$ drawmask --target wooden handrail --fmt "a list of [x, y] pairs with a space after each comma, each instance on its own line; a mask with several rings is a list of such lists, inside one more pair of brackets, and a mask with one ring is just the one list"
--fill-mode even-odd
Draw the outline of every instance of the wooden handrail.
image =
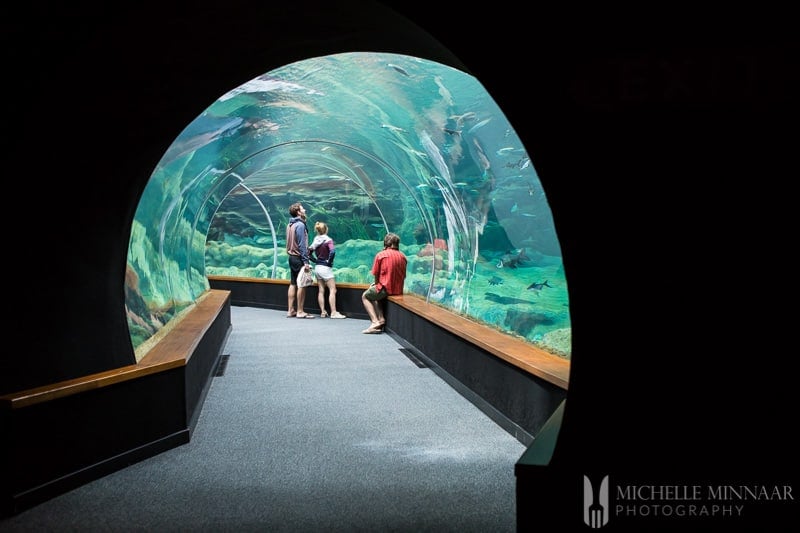
[[138, 363], [118, 368], [0, 396], [0, 405], [6, 409], [18, 409], [91, 390], [112, 385], [174, 368], [185, 366], [203, 335], [214, 321], [230, 296], [230, 291], [210, 290], [203, 294], [192, 307], [168, 323], [169, 331], [159, 337], [147, 353]]
[[390, 301], [432, 322], [453, 334], [460, 337], [515, 366], [566, 390], [569, 383], [570, 361], [541, 349], [529, 343], [463, 317], [453, 312], [431, 303], [413, 293], [388, 297]]

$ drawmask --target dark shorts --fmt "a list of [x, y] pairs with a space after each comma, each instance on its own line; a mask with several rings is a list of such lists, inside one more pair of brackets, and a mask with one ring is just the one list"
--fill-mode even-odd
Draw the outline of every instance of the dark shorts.
[[365, 291], [364, 296], [367, 300], [372, 301], [379, 301], [385, 299], [388, 295], [385, 287], [382, 287], [380, 291], [377, 291], [375, 285], [373, 284]]
[[304, 268], [304, 264], [302, 260], [299, 256], [289, 255], [288, 259], [290, 271], [290, 284], [296, 286], [297, 284], [297, 278], [300, 270]]

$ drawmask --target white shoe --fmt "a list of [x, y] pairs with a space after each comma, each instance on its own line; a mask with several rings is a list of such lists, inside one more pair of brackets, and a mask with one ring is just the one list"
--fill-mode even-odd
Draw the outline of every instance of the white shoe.
[[330, 315], [330, 318], [335, 319], [343, 319], [347, 318], [346, 316], [340, 313], [337, 312]]

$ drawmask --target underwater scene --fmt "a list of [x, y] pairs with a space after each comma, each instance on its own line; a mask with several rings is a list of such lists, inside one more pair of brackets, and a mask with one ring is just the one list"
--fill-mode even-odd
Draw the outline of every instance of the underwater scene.
[[266, 279], [289, 279], [285, 237], [291, 203], [304, 203], [311, 240], [315, 221], [325, 222], [337, 247], [334, 272], [339, 283], [371, 283], [369, 270], [387, 232], [397, 233], [409, 262], [405, 290], [453, 312], [525, 340], [561, 357], [571, 357], [571, 330], [567, 283], [552, 214], [531, 158], [496, 103], [473, 76], [437, 63], [402, 55], [375, 53], [348, 53], [305, 60], [276, 69], [223, 94], [185, 128], [163, 156], [142, 194], [131, 233], [125, 289], [129, 327], [138, 359], [141, 346], [209, 289], [207, 274]]

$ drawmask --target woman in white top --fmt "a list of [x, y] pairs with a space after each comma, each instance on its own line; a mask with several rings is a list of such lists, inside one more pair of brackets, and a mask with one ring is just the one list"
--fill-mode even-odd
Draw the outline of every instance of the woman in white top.
[[315, 263], [315, 272], [318, 284], [318, 303], [321, 310], [321, 317], [326, 318], [328, 314], [325, 306], [325, 288], [328, 288], [328, 301], [330, 308], [330, 318], [343, 319], [347, 317], [336, 310], [336, 287], [334, 275], [332, 269], [335, 253], [334, 241], [328, 235], [328, 226], [323, 222], [316, 222], [314, 228], [317, 234], [309, 247], [309, 260]]

